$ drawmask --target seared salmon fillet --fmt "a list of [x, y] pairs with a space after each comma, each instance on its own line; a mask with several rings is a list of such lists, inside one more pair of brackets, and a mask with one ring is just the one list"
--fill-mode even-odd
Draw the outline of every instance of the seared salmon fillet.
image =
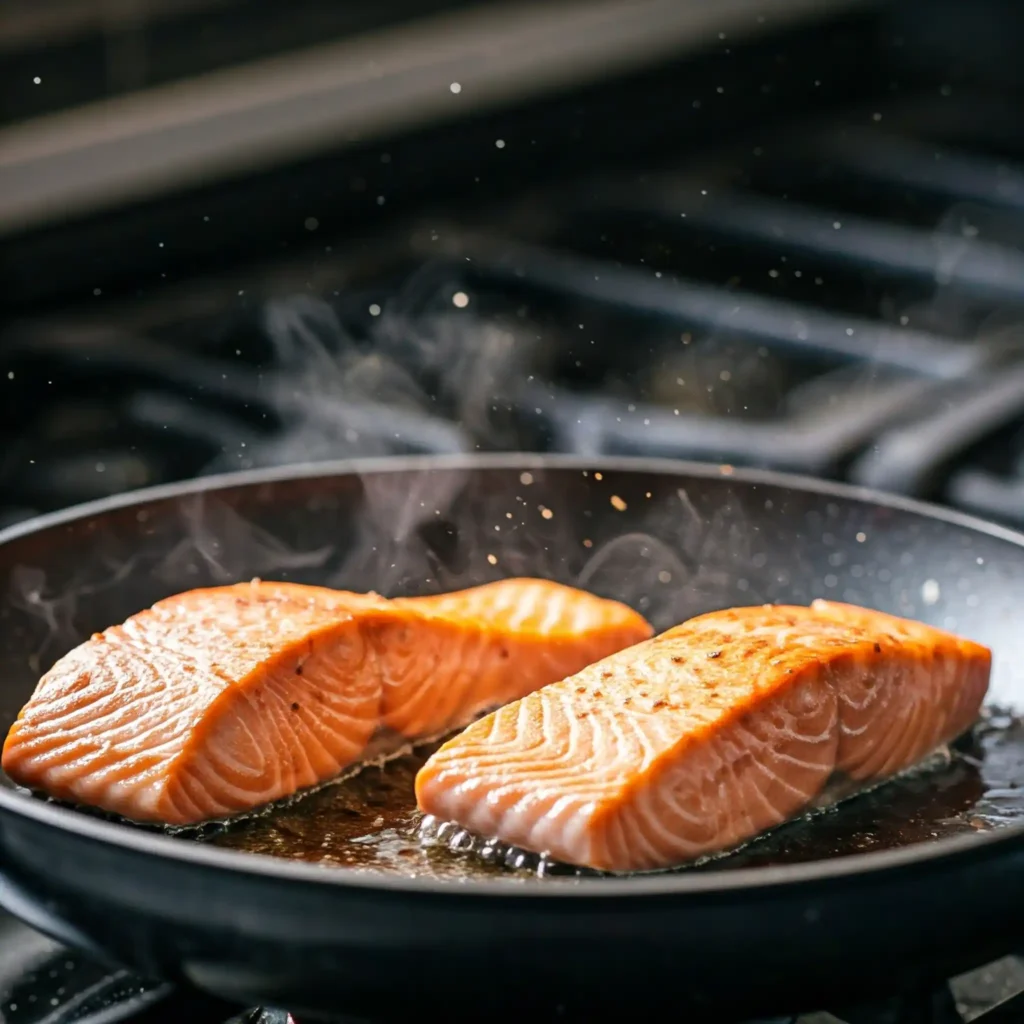
[[966, 731], [978, 716], [989, 682], [991, 659], [988, 649], [926, 625], [847, 605], [817, 602], [812, 607], [764, 606], [732, 609], [703, 615], [540, 689], [479, 720], [442, 746], [426, 763], [415, 780], [418, 805], [425, 812], [481, 834], [576, 865], [617, 872], [665, 868], [735, 846], [809, 808], [833, 777], [868, 783], [890, 777]]
[[[408, 737], [436, 737], [466, 724], [481, 712], [492, 709], [575, 672], [609, 654], [651, 637], [653, 630], [643, 618], [628, 606], [545, 580], [515, 578], [443, 595], [394, 600], [393, 605], [413, 609], [447, 623], [444, 643], [414, 646], [404, 643], [402, 620], [380, 621], [374, 630], [377, 649], [391, 654], [384, 663], [382, 725]], [[397, 652], [407, 649], [409, 658], [403, 660]]]
[[[257, 582], [193, 591], [171, 597], [88, 640], [61, 659], [43, 678], [6, 738], [2, 767], [15, 782], [63, 800], [90, 805], [138, 821], [185, 825], [250, 810], [331, 778], [357, 762], [389, 717], [405, 723], [409, 739], [420, 729], [463, 726], [480, 711], [560, 677], [567, 663], [575, 670], [625, 644], [651, 635], [645, 620], [622, 606], [548, 583], [557, 623], [585, 623], [568, 646], [553, 624], [546, 624], [554, 651], [549, 654], [540, 631], [543, 600], [534, 593], [523, 615], [533, 628], [491, 630], [474, 611], [473, 590], [447, 610], [434, 599], [390, 601], [380, 597], [291, 584]], [[506, 583], [485, 594], [485, 605]]]
[[384, 601], [313, 588], [263, 582], [195, 591], [171, 597], [92, 638], [66, 655], [45, 675], [6, 738], [2, 761], [5, 772], [16, 782], [60, 799], [86, 804], [141, 821], [187, 824], [258, 806], [332, 776], [357, 759], [379, 725], [380, 677], [359, 626], [358, 612]]

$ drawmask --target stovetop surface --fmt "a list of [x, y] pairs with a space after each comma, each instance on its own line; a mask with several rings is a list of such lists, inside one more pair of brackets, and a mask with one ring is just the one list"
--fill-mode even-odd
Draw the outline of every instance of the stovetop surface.
[[[98, 965], [76, 952], [65, 949], [6, 915], [0, 917], [0, 1019], [10, 1024], [183, 1024], [302, 1024], [303, 1018], [293, 1018], [287, 1011], [271, 1008], [236, 1008], [196, 992], [175, 990], [169, 984], [140, 980], [121, 970]], [[964, 1024], [975, 1020], [982, 1024], [1014, 1024], [1024, 1019], [1024, 958], [1010, 956], [933, 988], [909, 992], [877, 1004], [816, 1010], [742, 1022], [721, 1020], [721, 1024]], [[562, 1008], [551, 1007], [550, 1022], [569, 1021]], [[503, 1020], [497, 1008], [477, 1008], [489, 1020]], [[337, 1024], [357, 1024], [339, 1007]], [[456, 1009], [445, 1011], [445, 1019], [461, 1020]]]
[[[1024, 528], [1024, 135], [1014, 97], [940, 81], [891, 90], [882, 76], [870, 98], [781, 123], [765, 121], [725, 144], [689, 152], [676, 144], [552, 184], [521, 189], [501, 203], [440, 201], [430, 212], [386, 216], [402, 203], [412, 157], [399, 144], [370, 147], [335, 169], [333, 188], [381, 220], [356, 238], [326, 204], [303, 199], [302, 177], [260, 207], [261, 216], [291, 218], [291, 233], [279, 259], [184, 278], [176, 269], [171, 218], [141, 235], [157, 283], [113, 292], [100, 272], [58, 311], [34, 309], [0, 328], [0, 523], [148, 485], [233, 469], [370, 455], [521, 450], [697, 459], [801, 472], [929, 499]], [[111, 1024], [115, 1021], [287, 1024], [286, 1011], [232, 1007], [93, 964], [6, 917], [0, 919], [0, 1013], [7, 1024]], [[874, 1006], [827, 1007], [780, 1020], [803, 1024], [989, 1024], [1024, 1020], [1024, 959], [1012, 956], [939, 986]], [[678, 127], [713, 123], [732, 92], [781, 89], [780, 66], [789, 65], [807, 96], [829, 89], [827, 70], [842, 63], [834, 51], [787, 58], [766, 50], [760, 68], [736, 77], [729, 39], [699, 80], [662, 96]], [[499, 120], [476, 124], [471, 138], [487, 148], [487, 174], [531, 151], [534, 124]], [[239, 205], [189, 207], [197, 233], [238, 214]], [[870, 64], [847, 38], [845, 60], [870, 76]]]
[[[227, 276], [202, 277], [109, 300], [98, 285], [84, 305], [14, 320], [1, 332], [0, 484], [6, 521], [103, 495], [204, 473], [348, 456], [514, 450], [673, 457], [759, 466], [834, 478], [945, 503], [1020, 527], [1024, 522], [1024, 144], [1012, 103], [994, 94], [963, 96], [940, 89], [870, 102], [688, 159], [678, 156], [525, 192], [495, 208], [446, 208], [392, 224], [373, 237], [347, 240], [311, 210], [304, 221], [307, 246], [287, 259]], [[373, 201], [385, 208], [391, 196], [380, 185]], [[529, 144], [498, 137], [494, 147]]]

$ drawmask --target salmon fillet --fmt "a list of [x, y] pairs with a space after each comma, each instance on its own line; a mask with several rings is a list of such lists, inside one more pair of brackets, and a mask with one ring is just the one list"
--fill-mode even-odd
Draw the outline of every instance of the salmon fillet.
[[[431, 645], [409, 645], [404, 638], [405, 625], [399, 620], [379, 621], [373, 631], [378, 651], [390, 654], [384, 663], [382, 725], [407, 737], [437, 737], [462, 726], [483, 711], [490, 710], [562, 678], [611, 653], [651, 637], [653, 631], [647, 622], [629, 607], [569, 587], [538, 579], [509, 579], [466, 590], [434, 596], [394, 600], [396, 607], [410, 608], [446, 623], [444, 641]], [[408, 651], [407, 660], [397, 653]]]
[[809, 808], [831, 780], [843, 779], [866, 785], [905, 770], [967, 730], [977, 718], [988, 687], [991, 657], [987, 648], [925, 625], [842, 604], [815, 602], [811, 607], [767, 606], [731, 609], [703, 615], [553, 683], [477, 721], [437, 750], [415, 779], [420, 810], [486, 836], [572, 864], [616, 872], [665, 868], [733, 847]]
[[[548, 582], [512, 580], [447, 598], [394, 600], [321, 588], [260, 581], [178, 594], [91, 638], [65, 656], [43, 678], [4, 741], [2, 767], [13, 781], [63, 800], [89, 805], [138, 821], [185, 825], [246, 811], [330, 779], [358, 761], [378, 731], [395, 725], [406, 738], [417, 738], [429, 730], [463, 726], [479, 712], [545, 683], [652, 633], [644, 619], [624, 606]], [[480, 611], [507, 598], [508, 613], [498, 628], [489, 627]]]

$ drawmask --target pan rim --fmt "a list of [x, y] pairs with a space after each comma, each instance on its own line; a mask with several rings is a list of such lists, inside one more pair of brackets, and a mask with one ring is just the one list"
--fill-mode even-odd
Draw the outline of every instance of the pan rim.
[[[102, 845], [111, 845], [128, 853], [288, 883], [336, 887], [424, 898], [459, 895], [467, 899], [584, 900], [630, 897], [707, 897], [742, 890], [754, 892], [894, 871], [911, 866], [934, 865], [1024, 843], [1024, 823], [986, 834], [958, 836], [896, 849], [856, 854], [806, 863], [706, 872], [661, 872], [622, 878], [553, 879], [540, 885], [493, 879], [470, 880], [390, 876], [322, 866], [177, 839], [86, 815], [75, 810], [36, 799], [21, 791], [0, 788], [0, 811]], [[435, 456], [425, 455], [330, 460], [225, 473], [135, 490], [45, 514], [0, 530], [0, 546], [51, 528], [131, 507], [199, 494], [296, 480], [433, 470], [542, 470], [647, 473], [702, 479], [728, 479], [742, 485], [788, 489], [901, 511], [1024, 547], [1024, 533], [931, 503], [843, 483], [777, 471], [662, 458], [585, 456], [510, 452]]]

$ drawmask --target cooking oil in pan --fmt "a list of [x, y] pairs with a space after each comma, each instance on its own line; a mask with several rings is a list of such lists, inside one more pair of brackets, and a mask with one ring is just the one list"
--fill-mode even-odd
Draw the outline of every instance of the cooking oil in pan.
[[[450, 824], [423, 820], [415, 808], [413, 785], [416, 773], [434, 748], [428, 745], [371, 768], [267, 814], [229, 823], [208, 834], [204, 840], [220, 846], [359, 871], [424, 877], [461, 879], [495, 877], [524, 881], [539, 877], [561, 879], [591, 874], [473, 835]], [[781, 827], [740, 850], [684, 870], [718, 870], [813, 861], [928, 842], [938, 838], [987, 830], [1024, 820], [1024, 720], [992, 710], [951, 752], [870, 792]]]

